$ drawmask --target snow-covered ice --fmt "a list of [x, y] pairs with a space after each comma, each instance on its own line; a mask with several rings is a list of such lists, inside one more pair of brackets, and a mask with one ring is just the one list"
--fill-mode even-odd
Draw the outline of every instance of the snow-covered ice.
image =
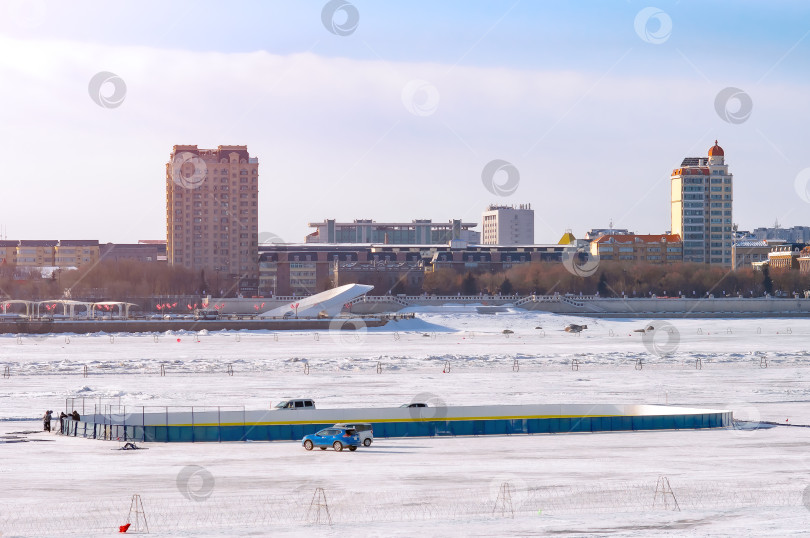
[[[126, 335], [50, 335], [46, 337], [0, 337], [0, 373], [8, 367], [11, 377], [0, 379], [0, 533], [6, 535], [108, 535], [126, 520], [132, 494], [141, 494], [152, 534], [179, 536], [338, 534], [404, 535], [599, 534], [624, 537], [653, 534], [801, 536], [810, 528], [810, 427], [810, 369], [810, 319], [598, 320], [519, 311], [490, 315], [447, 309], [363, 332], [185, 333]], [[100, 402], [132, 406], [225, 405], [265, 408], [285, 397], [312, 397], [319, 407], [392, 406], [422, 398], [451, 405], [518, 403], [644, 403], [729, 408], [748, 423], [725, 430], [377, 440], [373, 447], [352, 453], [305, 452], [298, 443], [144, 444], [149, 450], [117, 451], [118, 444], [39, 433], [44, 409], [63, 410], [66, 398], [74, 398], [79, 413]], [[334, 525], [317, 527], [307, 511], [317, 487], [324, 488]], [[675, 329], [655, 345], [673, 353], [663, 358], [651, 353], [650, 337], [634, 331], [664, 323]], [[667, 510], [654, 492], [660, 476], [667, 478], [681, 511]], [[182, 468], [193, 466], [192, 483], [177, 487]], [[579, 336], [562, 330], [570, 322], [589, 325]]]

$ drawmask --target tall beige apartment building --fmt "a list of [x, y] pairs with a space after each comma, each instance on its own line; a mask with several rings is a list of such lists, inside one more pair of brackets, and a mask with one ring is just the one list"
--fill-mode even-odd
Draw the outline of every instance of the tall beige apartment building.
[[733, 266], [732, 245], [733, 240], [732, 219], [733, 189], [733, 177], [724, 161], [724, 151], [715, 140], [715, 145], [708, 150], [708, 157], [688, 157], [671, 173], [671, 233], [680, 235], [683, 241], [683, 262], [704, 263], [729, 267]]
[[215, 149], [200, 149], [195, 145], [175, 145], [166, 166], [167, 258], [169, 264], [182, 266], [205, 273], [205, 280], [209, 288], [206, 292], [216, 295], [256, 295], [258, 288], [258, 158], [250, 156], [246, 146], [219, 146]]

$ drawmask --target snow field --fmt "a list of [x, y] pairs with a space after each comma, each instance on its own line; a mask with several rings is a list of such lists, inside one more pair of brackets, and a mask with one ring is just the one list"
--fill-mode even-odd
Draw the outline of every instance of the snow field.
[[[494, 315], [424, 313], [418, 319], [351, 334], [313, 333], [223, 333], [151, 335], [79, 335], [30, 338], [0, 337], [0, 371], [8, 364], [11, 376], [0, 380], [0, 532], [27, 535], [108, 535], [126, 520], [132, 493], [142, 494], [152, 535], [211, 536], [361, 532], [372, 535], [438, 534], [457, 535], [610, 533], [622, 537], [657, 533], [800, 536], [810, 523], [805, 492], [810, 482], [808, 447], [810, 416], [810, 320], [665, 320], [678, 330], [674, 354], [657, 358], [634, 331], [664, 320], [594, 320], [523, 312]], [[377, 440], [373, 446], [353, 453], [305, 452], [298, 443], [146, 444], [148, 451], [117, 451], [118, 444], [38, 433], [9, 435], [13, 432], [42, 429], [38, 419], [47, 408], [60, 412], [67, 397], [85, 397], [84, 405], [116, 402], [129, 406], [228, 405], [265, 408], [285, 397], [312, 397], [320, 407], [397, 405], [417, 400], [454, 405], [517, 403], [644, 403], [727, 408], [751, 422], [739, 429], [696, 431]], [[309, 505], [317, 488], [324, 488], [334, 525], [317, 526]], [[682, 511], [668, 510], [654, 494], [659, 476], [667, 476]], [[561, 330], [570, 322], [589, 325], [579, 336]], [[185, 468], [194, 469], [186, 483], [178, 484]], [[226, 363], [233, 364], [234, 376], [226, 375]]]

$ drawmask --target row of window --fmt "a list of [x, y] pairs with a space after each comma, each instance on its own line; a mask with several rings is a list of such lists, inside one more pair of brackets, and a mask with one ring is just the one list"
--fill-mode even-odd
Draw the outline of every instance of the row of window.
[[[208, 215], [209, 211], [206, 209], [204, 210], [195, 210], [193, 213], [194, 216], [199, 216]], [[257, 209], [250, 211], [246, 209], [241, 209], [239, 213], [241, 215], [257, 214]], [[181, 209], [175, 210], [175, 215], [182, 216], [183, 212]], [[227, 211], [223, 211], [222, 214], [228, 216], [231, 214]], [[219, 214], [219, 210], [214, 210], [213, 213], [215, 215]], [[222, 219], [223, 222], [227, 222], [227, 219]]]
[[[194, 207], [199, 208], [204, 207], [208, 209], [209, 205], [208, 201], [203, 202], [197, 201], [199, 202], [194, 202]], [[182, 202], [177, 201], [173, 204], [176, 209], [176, 212], [182, 209], [184, 206]], [[191, 205], [185, 203], [185, 210], [188, 211], [191, 209]], [[249, 203], [254, 207], [258, 205], [256, 201]], [[221, 202], [217, 202], [216, 206], [221, 206], [222, 204]], [[244, 206], [248, 204], [240, 203]]]
[[[205, 195], [205, 198], [211, 198], [215, 200], [215, 202], [218, 197], [227, 200], [228, 194], [209, 193]], [[201, 200], [204, 198], [203, 193], [195, 192], [192, 197], [193, 200]], [[240, 194], [240, 198], [248, 198], [246, 193]], [[251, 198], [257, 198], [257, 193], [255, 192], [251, 194]], [[181, 200], [183, 196], [175, 196], [174, 199], [177, 200]]]

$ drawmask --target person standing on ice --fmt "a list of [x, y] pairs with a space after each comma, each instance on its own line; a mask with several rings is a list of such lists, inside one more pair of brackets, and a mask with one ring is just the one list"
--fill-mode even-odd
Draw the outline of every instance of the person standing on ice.
[[68, 416], [63, 410], [60, 414], [59, 418], [60, 422], [60, 433], [64, 433], [64, 419]]
[[49, 432], [51, 431], [51, 418], [52, 412], [51, 410], [47, 410], [44, 415], [43, 418], [43, 423], [44, 431]]

